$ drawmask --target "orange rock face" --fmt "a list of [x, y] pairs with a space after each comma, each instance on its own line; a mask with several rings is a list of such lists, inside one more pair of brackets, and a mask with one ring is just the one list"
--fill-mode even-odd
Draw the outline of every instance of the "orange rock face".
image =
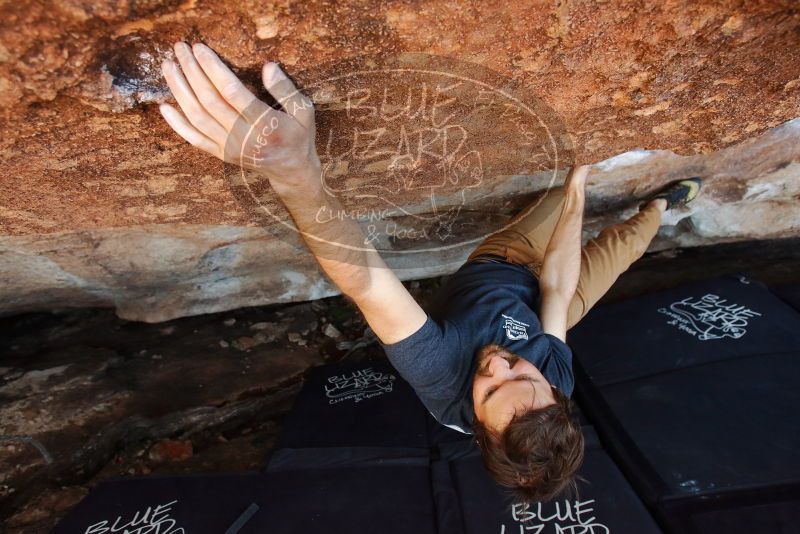
[[226, 190], [220, 163], [188, 146], [166, 126], [152, 102], [166, 97], [166, 86], [159, 73], [160, 60], [171, 55], [171, 43], [180, 39], [205, 42], [241, 73], [256, 73], [265, 60], [278, 60], [290, 74], [346, 56], [391, 54], [414, 51], [450, 56], [484, 65], [515, 80], [551, 105], [564, 120], [582, 162], [595, 162], [634, 148], [669, 149], [682, 154], [706, 153], [750, 137], [797, 116], [800, 103], [800, 62], [796, 61], [800, 15], [792, 1], [648, 2], [403, 2], [318, 4], [311, 2], [252, 3], [157, 0], [145, 3], [71, 0], [51, 4], [21, 0], [0, 7], [0, 108], [5, 119], [0, 138], [4, 168], [0, 229], [4, 235], [19, 235], [156, 223], [244, 224], [247, 219]]
[[[67, 0], [53, 4], [21, 0], [0, 6], [0, 154], [4, 170], [0, 188], [0, 246], [23, 256], [34, 247], [40, 260], [62, 274], [53, 284], [38, 280], [22, 292], [9, 285], [1, 293], [19, 304], [14, 310], [37, 308], [60, 300], [50, 293], [74, 296], [74, 283], [82, 294], [77, 303], [115, 305], [120, 276], [142, 281], [151, 293], [204, 276], [203, 266], [158, 265], [159, 249], [115, 251], [112, 271], [98, 265], [97, 245], [113, 233], [124, 243], [126, 232], [148, 235], [150, 225], [158, 225], [157, 234], [184, 235], [180, 225], [192, 224], [240, 235], [261, 224], [233, 194], [221, 162], [183, 142], [163, 121], [154, 103], [171, 99], [158, 67], [177, 39], [209, 44], [256, 91], [262, 62], [277, 60], [302, 88], [313, 84], [322, 67], [352, 56], [383, 58], [414, 52], [451, 58], [492, 70], [526, 98], [538, 100], [554, 111], [567, 137], [562, 140], [578, 163], [595, 163], [635, 149], [665, 150], [725, 163], [720, 154], [800, 115], [799, 12], [793, 0], [750, 1], [588, 2], [512, 2], [492, 1], [329, 3], [279, 1], [267, 3], [154, 0], [148, 2]], [[670, 247], [767, 235], [761, 230], [774, 202], [782, 202], [781, 221], [769, 236], [796, 235], [795, 212], [785, 208], [797, 177], [793, 148], [772, 149], [764, 168], [785, 170], [774, 179], [787, 187], [767, 184], [748, 189], [758, 175], [715, 177], [715, 169], [704, 164], [715, 199], [746, 203], [749, 222], [729, 209], [725, 220], [694, 215], [696, 223], [668, 232]], [[596, 221], [616, 219], [631, 193], [641, 193], [667, 180], [668, 176], [651, 176], [638, 184], [632, 175], [618, 178], [631, 186], [616, 190], [602, 189], [603, 205], [616, 209]], [[267, 289], [261, 280], [259, 298], [249, 304], [327, 294], [320, 286], [297, 293]], [[477, 209], [511, 208], [508, 191], [482, 190], [493, 200], [473, 205]], [[215, 296], [215, 305], [175, 310], [159, 317], [235, 307], [237, 299]], [[458, 254], [438, 261], [437, 269], [409, 271], [408, 277], [446, 271], [458, 263]], [[317, 275], [313, 262], [295, 259], [288, 267], [313, 280]], [[0, 272], [15, 276], [32, 268], [17, 259], [0, 267]], [[795, 126], [782, 130], [782, 148], [793, 145]], [[208, 243], [202, 238], [187, 257], [202, 257]]]

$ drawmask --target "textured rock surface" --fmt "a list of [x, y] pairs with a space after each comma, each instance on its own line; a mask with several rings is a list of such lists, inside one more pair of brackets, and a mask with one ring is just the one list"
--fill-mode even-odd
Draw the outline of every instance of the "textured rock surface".
[[[319, 298], [334, 293], [294, 234], [282, 235], [253, 217], [232, 192], [222, 164], [179, 139], [162, 120], [154, 103], [169, 97], [157, 68], [175, 40], [202, 41], [213, 47], [253, 87], [264, 59], [277, 60], [304, 85], [315, 81], [313, 67], [354, 55], [391, 56], [411, 51], [453, 57], [493, 69], [525, 93], [540, 98], [559, 115], [580, 163], [600, 163], [590, 182], [586, 236], [630, 214], [637, 199], [674, 178], [700, 174], [708, 179], [703, 197], [663, 228], [651, 250], [661, 251], [638, 263], [613, 290], [627, 294], [713, 273], [759, 267], [780, 282], [797, 281], [798, 257], [800, 114], [800, 13], [794, 0], [641, 1], [353, 1], [65, 0], [57, 2], [18, 0], [0, 6], [0, 315], [63, 307], [113, 306], [121, 317], [152, 322], [258, 304]], [[228, 471], [258, 468], [272, 444], [305, 369], [361, 346], [347, 358], [378, 352], [351, 306], [339, 298], [277, 308], [260, 308], [178, 319], [159, 325], [130, 323], [102, 310], [74, 310], [61, 315], [28, 315], [0, 320], [0, 433], [20, 438], [0, 442], [0, 522], [11, 534], [45, 532], [100, 479], [127, 474]], [[509, 216], [539, 193], [548, 180], [540, 176], [510, 176], [468, 191], [468, 209], [488, 221]], [[431, 276], [455, 270], [474, 243], [428, 255], [387, 257], [404, 279]], [[422, 282], [429, 294], [437, 280]]]
[[[0, 195], [0, 313], [66, 306], [114, 305], [122, 316], [150, 321], [253, 304], [312, 298], [332, 293], [332, 288], [321, 279], [312, 260], [259, 225], [231, 193], [220, 162], [182, 142], [164, 123], [153, 103], [168, 96], [157, 68], [175, 40], [202, 41], [213, 47], [251, 84], [264, 60], [275, 59], [304, 82], [315, 81], [302, 71], [352, 55], [389, 55], [412, 51], [449, 56], [489, 67], [545, 102], [561, 117], [581, 162], [606, 162], [589, 189], [593, 213], [586, 232], [626, 214], [631, 193], [641, 195], [674, 177], [700, 173], [709, 177], [707, 195], [692, 208], [691, 217], [663, 231], [655, 248], [797, 234], [797, 124], [786, 122], [800, 115], [800, 63], [796, 61], [800, 15], [794, 1], [640, 2], [380, 2], [292, 2], [256, 3], [161, 0], [133, 2], [67, 0], [53, 4], [24, 0], [0, 5], [0, 160], [4, 166]], [[474, 191], [472, 209], [509, 215], [531, 197], [542, 181], [514, 179]], [[421, 260], [393, 259], [404, 278], [435, 275], [455, 269], [468, 251], [468, 247]]]
[[[97, 479], [135, 474], [180, 472], [258, 470], [274, 442], [279, 420], [289, 407], [306, 369], [343, 354], [321, 330], [331, 319], [351, 339], [357, 339], [364, 328], [354, 309], [344, 302], [314, 302], [273, 309], [250, 309], [227, 314], [187, 318], [160, 325], [125, 322], [106, 310], [79, 310], [63, 316], [39, 315], [5, 320], [0, 348], [4, 356], [0, 371], [0, 522], [13, 533], [49, 532], [55, 518], [77, 502]], [[247, 348], [237, 348], [237, 340], [247, 337], [254, 340]], [[287, 341], [298, 335], [303, 344]]]
[[[214, 225], [155, 224], [107, 229], [96, 229], [40, 235], [0, 237], [0, 299], [4, 313], [73, 306], [114, 306], [123, 318], [152, 321], [272, 302], [314, 299], [336, 293], [295, 236], [276, 237], [263, 228]], [[800, 223], [800, 120], [795, 120], [751, 140], [708, 155], [678, 156], [668, 151], [633, 151], [598, 164], [587, 185], [589, 201], [585, 227], [586, 236], [635, 212], [630, 197], [642, 197], [672, 179], [698, 174], [707, 178], [703, 195], [664, 225], [651, 250], [756, 238], [796, 237]], [[405, 280], [452, 272], [464, 260], [474, 243], [421, 255], [387, 257], [389, 262]], [[538, 181], [516, 176], [490, 191], [478, 190], [471, 208], [488, 216], [496, 212], [513, 213], [536, 194]]]

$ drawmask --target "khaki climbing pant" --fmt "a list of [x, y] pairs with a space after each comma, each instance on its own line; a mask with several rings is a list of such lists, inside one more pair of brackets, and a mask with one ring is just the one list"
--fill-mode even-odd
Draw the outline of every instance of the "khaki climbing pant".
[[[635, 261], [643, 255], [658, 230], [661, 220], [661, 211], [650, 204], [625, 222], [605, 228], [582, 248], [580, 274], [576, 292], [569, 306], [567, 323], [569, 328], [575, 325], [609, 289], [619, 276]], [[526, 266], [538, 279], [548, 243], [561, 213], [564, 200], [564, 189], [560, 188], [549, 191], [516, 216], [502, 229], [488, 236], [470, 255], [467, 261], [480, 261], [481, 256], [495, 257], [505, 261]]]

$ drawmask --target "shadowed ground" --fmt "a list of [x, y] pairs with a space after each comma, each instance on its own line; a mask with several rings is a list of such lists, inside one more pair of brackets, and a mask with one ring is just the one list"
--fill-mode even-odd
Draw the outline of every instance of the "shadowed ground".
[[[3, 319], [0, 347], [0, 428], [4, 434], [33, 436], [53, 459], [50, 464], [30, 442], [0, 442], [0, 511], [10, 533], [45, 532], [98, 481], [111, 476], [168, 473], [242, 471], [262, 467], [281, 429], [281, 420], [301, 386], [304, 372], [315, 365], [344, 358], [353, 360], [382, 353], [353, 307], [339, 296], [308, 303], [271, 306], [179, 319], [156, 325], [119, 320], [111, 311], [91, 309], [55, 314], [30, 314]], [[724, 273], [745, 272], [772, 285], [800, 282], [800, 249], [796, 239], [729, 244], [647, 255], [619, 279], [607, 300], [628, 297]], [[442, 282], [441, 278], [408, 283], [412, 293], [424, 303]]]

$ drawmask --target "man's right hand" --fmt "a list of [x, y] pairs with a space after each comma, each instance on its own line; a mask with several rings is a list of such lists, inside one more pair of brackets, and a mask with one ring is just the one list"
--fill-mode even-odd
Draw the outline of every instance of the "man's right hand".
[[305, 188], [311, 185], [319, 185], [318, 172], [320, 164], [315, 145], [314, 107], [310, 99], [298, 91], [292, 82], [275, 62], [266, 62], [262, 69], [262, 79], [264, 86], [281, 105], [286, 112], [274, 109], [254, 96], [210, 48], [202, 44], [196, 44], [192, 47], [182, 41], [173, 45], [180, 67], [167, 59], [162, 64], [162, 71], [171, 91], [183, 113], [167, 103], [160, 104], [160, 110], [167, 123], [185, 140], [223, 160], [262, 173], [277, 188]]

